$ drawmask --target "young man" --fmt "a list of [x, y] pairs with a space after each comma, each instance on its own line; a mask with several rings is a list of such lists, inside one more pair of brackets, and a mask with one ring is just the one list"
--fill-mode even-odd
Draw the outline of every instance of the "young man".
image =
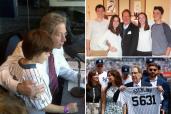
[[136, 51], [138, 43], [139, 31], [138, 27], [136, 26], [132, 23], [131, 22], [131, 12], [127, 9], [125, 9], [122, 13], [123, 24], [122, 22], [121, 25], [121, 34], [120, 34], [122, 38], [121, 47], [122, 45], [122, 56], [135, 56]]
[[165, 23], [162, 21], [162, 17], [164, 12], [164, 9], [160, 6], [155, 6], [153, 12], [153, 16], [155, 23], [156, 24], [153, 24], [151, 28], [152, 36], [152, 55], [155, 56], [169, 56], [171, 51], [171, 37], [170, 39], [171, 34], [171, 30], [169, 26]]
[[129, 74], [129, 69], [130, 69], [128, 65], [123, 65], [121, 69], [122, 75], [122, 83], [125, 84], [132, 82], [132, 79], [130, 75]]
[[99, 4], [100, 5], [97, 5], [95, 9], [97, 16], [97, 18], [89, 23], [87, 29], [86, 47], [86, 51], [88, 56], [92, 55], [91, 54], [90, 52], [92, 51], [92, 52], [96, 53], [95, 51], [103, 50], [98, 43], [99, 40], [100, 42], [101, 38], [107, 29], [108, 27], [108, 21], [104, 18], [105, 12], [105, 8], [104, 6]]
[[163, 98], [164, 98], [162, 102], [161, 110], [165, 112], [166, 112], [166, 114], [168, 113], [169, 104], [170, 96], [169, 98], [170, 92], [170, 88], [167, 82], [159, 76], [157, 75], [159, 75], [158, 72], [158, 65], [155, 63], [150, 63], [148, 66], [148, 75], [149, 73], [148, 77], [144, 78], [143, 80], [146, 82], [150, 82], [154, 88], [155, 87], [157, 86], [162, 89], [159, 90], [162, 91], [163, 89]]
[[99, 78], [99, 81], [101, 85], [102, 90], [103, 90], [107, 87], [108, 81], [107, 77], [107, 73], [108, 72], [104, 71], [104, 63], [103, 59], [99, 59], [97, 60], [96, 61], [96, 70], [98, 74]]

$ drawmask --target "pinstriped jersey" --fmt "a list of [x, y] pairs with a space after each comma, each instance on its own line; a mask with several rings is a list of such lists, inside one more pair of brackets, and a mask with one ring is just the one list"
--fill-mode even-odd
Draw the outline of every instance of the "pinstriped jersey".
[[29, 64], [23, 65], [19, 63], [16, 63], [11, 65], [9, 71], [10, 69], [10, 72], [14, 79], [18, 80], [19, 82], [23, 82], [25, 80], [33, 80], [38, 85], [43, 84], [45, 89], [45, 92], [39, 96], [39, 97], [35, 99], [30, 99], [32, 98], [22, 95], [17, 94], [25, 101], [25, 103], [29, 111], [29, 113], [34, 112], [35, 114], [36, 110], [38, 114], [43, 114], [41, 113], [40, 113], [42, 109], [46, 107], [47, 105], [51, 104], [52, 98], [47, 81], [46, 81], [42, 78], [42, 74], [40, 74], [40, 73], [36, 67], [36, 64]]
[[123, 106], [125, 104], [127, 104], [128, 110], [128, 114], [160, 114], [160, 104], [161, 100], [160, 93], [157, 89], [156, 87], [138, 87], [140, 88], [134, 87], [128, 87], [127, 89], [122, 92], [120, 92], [118, 99], [118, 103], [119, 103]]
[[102, 87], [102, 88], [106, 88], [108, 83], [107, 74], [106, 70], [105, 72], [104, 70], [102, 74], [99, 74], [99, 81]]

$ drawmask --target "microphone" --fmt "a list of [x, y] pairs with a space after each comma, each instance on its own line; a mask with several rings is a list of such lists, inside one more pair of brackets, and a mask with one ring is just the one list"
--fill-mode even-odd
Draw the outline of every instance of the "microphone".
[[81, 62], [79, 61], [85, 62], [85, 58], [83, 55], [83, 58], [80, 54], [79, 56], [76, 51], [70, 46], [66, 46], [64, 49], [67, 54], [73, 58], [78, 62], [78, 72], [77, 76], [78, 80], [78, 86], [73, 88], [72, 88], [70, 92], [72, 96], [77, 97], [83, 97], [85, 92], [85, 89], [81, 87], [80, 86], [81, 71]]
[[75, 49], [72, 48], [72, 46], [65, 46], [64, 49], [65, 52], [71, 57], [77, 60], [77, 61], [81, 61], [85, 63], [85, 54], [79, 53], [76, 52]]

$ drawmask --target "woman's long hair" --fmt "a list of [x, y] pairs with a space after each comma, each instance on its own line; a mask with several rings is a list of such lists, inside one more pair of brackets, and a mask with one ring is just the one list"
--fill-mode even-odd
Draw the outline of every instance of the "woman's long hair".
[[[95, 76], [97, 72], [94, 68], [93, 70], [91, 70], [88, 74], [88, 81], [86, 85], [86, 90], [90, 90], [93, 86], [92, 81], [93, 76]], [[100, 87], [101, 87], [100, 83], [98, 83], [97, 86]]]
[[145, 19], [145, 23], [144, 30], [149, 30], [150, 28], [148, 23], [148, 19], [147, 15], [143, 12], [141, 12], [140, 14], [139, 12], [138, 19], [138, 26], [140, 29], [141, 25], [139, 21], [139, 17], [141, 14], [144, 15], [146, 20]]
[[[108, 71], [107, 74], [108, 76], [109, 72], [114, 78], [114, 82], [117, 87], [120, 87], [122, 84], [122, 79], [120, 74], [117, 70], [113, 69], [112, 69]], [[112, 85], [112, 83], [108, 83], [107, 89], [105, 90], [108, 90]]]
[[119, 24], [115, 31], [114, 27], [113, 29], [113, 24], [114, 18], [118, 18], [120, 24], [120, 19], [118, 15], [113, 15], [110, 20], [110, 22], [108, 28], [111, 32], [117, 35], [121, 34], [120, 33], [120, 32]]

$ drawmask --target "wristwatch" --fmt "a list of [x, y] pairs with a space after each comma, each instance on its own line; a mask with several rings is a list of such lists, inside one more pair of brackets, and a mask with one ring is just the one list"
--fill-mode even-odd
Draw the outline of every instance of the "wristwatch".
[[69, 110], [66, 104], [64, 107], [64, 113], [66, 113], [64, 114], [69, 113]]

